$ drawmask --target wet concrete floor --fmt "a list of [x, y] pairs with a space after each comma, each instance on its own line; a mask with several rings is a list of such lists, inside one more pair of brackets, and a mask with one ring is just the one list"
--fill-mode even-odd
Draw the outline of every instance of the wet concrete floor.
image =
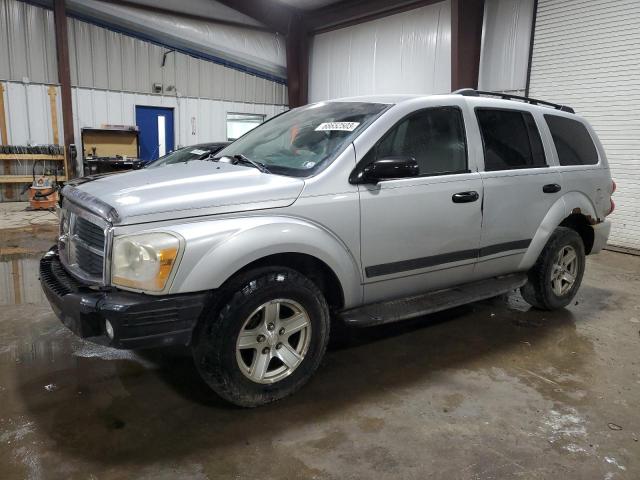
[[[254, 410], [237, 409], [220, 402], [200, 381], [187, 351], [176, 349], [133, 353], [96, 346], [77, 339], [59, 323], [46, 304], [0, 305], [0, 479], [130, 479], [134, 478], [325, 479], [517, 479], [640, 479], [640, 257], [608, 252], [590, 258], [585, 282], [575, 302], [568, 309], [551, 313], [531, 310], [517, 294], [474, 304], [409, 322], [372, 329], [349, 331], [334, 342], [315, 378], [301, 392], [279, 403]], [[20, 299], [38, 299], [38, 294], [21, 291]], [[27, 266], [14, 275], [36, 275]], [[17, 283], [33, 290], [33, 279]]]

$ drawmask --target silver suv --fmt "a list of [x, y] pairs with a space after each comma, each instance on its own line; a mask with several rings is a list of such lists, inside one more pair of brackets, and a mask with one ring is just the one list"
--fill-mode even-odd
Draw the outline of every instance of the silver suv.
[[442, 96], [372, 96], [321, 102], [290, 110], [254, 129], [211, 158], [136, 171], [116, 176], [88, 177], [67, 185], [62, 192], [59, 242], [40, 262], [41, 283], [55, 312], [66, 326], [82, 337], [119, 348], [141, 348], [181, 344], [190, 346], [199, 372], [216, 393], [239, 406], [256, 406], [279, 399], [299, 389], [320, 365], [332, 325], [371, 326], [406, 319], [520, 289], [524, 298], [537, 309], [558, 309], [570, 303], [580, 285], [585, 267], [585, 255], [599, 252], [607, 241], [614, 188], [603, 149], [591, 126], [569, 108], [532, 99], [466, 90]]

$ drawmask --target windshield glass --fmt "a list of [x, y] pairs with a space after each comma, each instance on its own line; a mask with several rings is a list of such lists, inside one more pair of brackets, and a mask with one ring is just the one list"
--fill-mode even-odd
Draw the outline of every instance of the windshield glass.
[[147, 168], [156, 168], [162, 166], [207, 158], [221, 148], [222, 145], [216, 148], [211, 148], [211, 146], [197, 145], [179, 149], [159, 158], [148, 165]]
[[328, 164], [363, 130], [389, 106], [382, 104], [355, 102], [322, 102], [291, 110], [274, 118], [252, 130], [218, 153], [216, 157], [242, 155], [265, 166], [272, 173], [303, 177], [312, 175]]

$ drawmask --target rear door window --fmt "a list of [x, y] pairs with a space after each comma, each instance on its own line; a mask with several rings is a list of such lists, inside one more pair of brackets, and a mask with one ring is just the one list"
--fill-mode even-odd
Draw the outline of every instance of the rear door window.
[[560, 165], [593, 165], [598, 163], [598, 153], [593, 141], [588, 131], [582, 122], [555, 115], [544, 115], [545, 119], [552, 135], [558, 156]]
[[532, 115], [526, 112], [511, 110], [484, 108], [477, 108], [476, 113], [484, 145], [485, 171], [493, 171], [542, 167], [547, 167], [540, 135]]

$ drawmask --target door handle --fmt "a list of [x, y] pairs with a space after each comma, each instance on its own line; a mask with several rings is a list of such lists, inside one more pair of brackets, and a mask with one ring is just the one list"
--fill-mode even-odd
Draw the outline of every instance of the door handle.
[[452, 195], [452, 201], [455, 203], [467, 203], [477, 201], [479, 198], [479, 194], [475, 191], [464, 192], [456, 193]]
[[562, 187], [558, 184], [548, 184], [543, 186], [543, 192], [546, 193], [556, 193], [560, 191]]

